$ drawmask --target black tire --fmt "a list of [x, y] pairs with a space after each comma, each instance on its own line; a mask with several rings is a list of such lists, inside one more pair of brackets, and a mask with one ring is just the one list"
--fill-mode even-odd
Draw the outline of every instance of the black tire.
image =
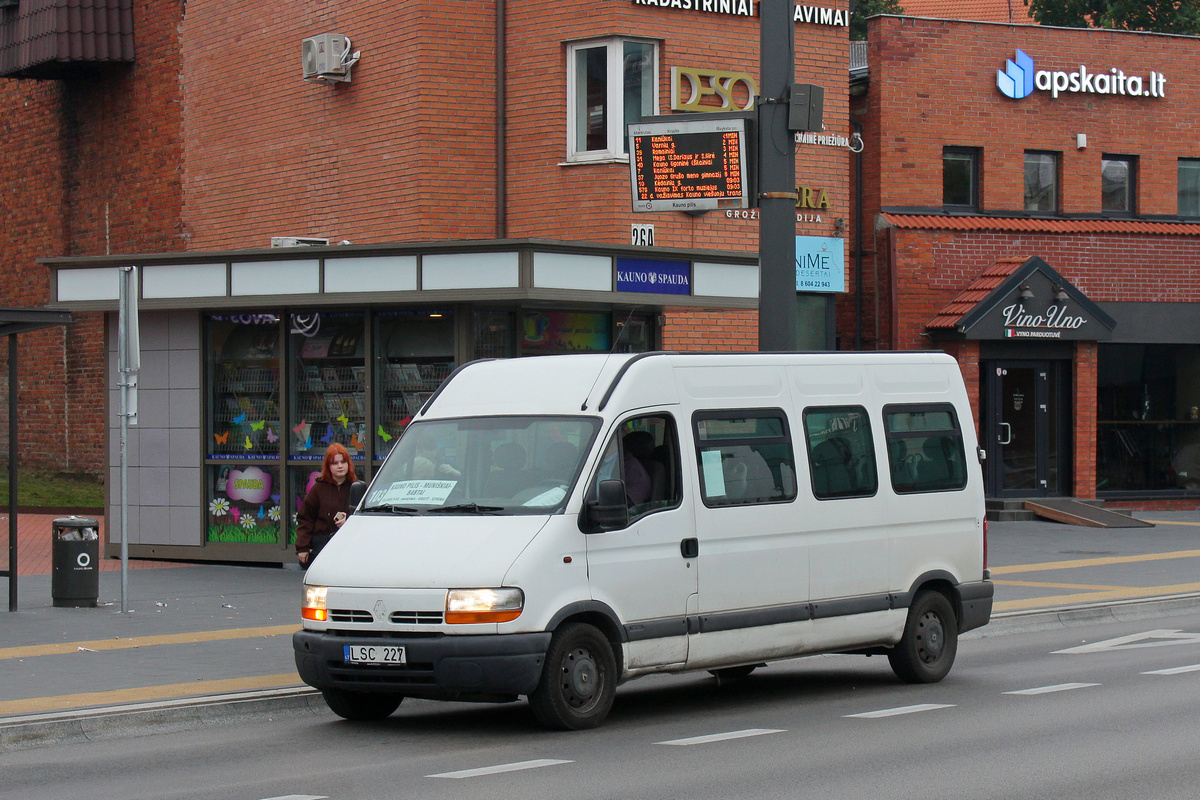
[[948, 674], [954, 662], [957, 650], [958, 623], [950, 602], [940, 592], [926, 591], [918, 594], [909, 611], [902, 639], [888, 654], [890, 664], [897, 677], [908, 683], [931, 683], [940, 681]]
[[371, 721], [385, 719], [395, 711], [403, 700], [403, 695], [391, 693], [377, 693], [355, 692], [332, 688], [321, 689], [324, 700], [332, 712], [345, 719], [355, 721]]
[[554, 634], [547, 652], [539, 685], [529, 696], [530, 706], [536, 719], [544, 726], [560, 730], [582, 730], [599, 726], [609, 713], [614, 699], [617, 680], [616, 662], [611, 643], [598, 629], [591, 625], [576, 622], [564, 625]]
[[720, 683], [730, 682], [740, 680], [749, 676], [754, 670], [763, 665], [759, 664], [748, 665], [710, 670], [710, 674], [717, 678]]

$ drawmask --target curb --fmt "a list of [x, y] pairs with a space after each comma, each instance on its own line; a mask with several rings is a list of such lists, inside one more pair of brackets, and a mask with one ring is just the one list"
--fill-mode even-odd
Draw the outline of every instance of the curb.
[[323, 716], [329, 713], [318, 690], [303, 686], [221, 694], [55, 712], [22, 715], [0, 719], [0, 753], [54, 745], [96, 741], [109, 738], [168, 733], [211, 725], [215, 726], [256, 718], [303, 714], [319, 714]]
[[[172, 732], [275, 716], [309, 715], [326, 717], [330, 714], [318, 690], [306, 686], [299, 686], [43, 713], [0, 718], [0, 753], [63, 744]], [[1005, 612], [994, 615], [985, 627], [963, 634], [961, 641], [1118, 621], [1130, 621], [1171, 615], [1200, 609], [1200, 592], [1163, 597], [1062, 607], [1049, 610]]]

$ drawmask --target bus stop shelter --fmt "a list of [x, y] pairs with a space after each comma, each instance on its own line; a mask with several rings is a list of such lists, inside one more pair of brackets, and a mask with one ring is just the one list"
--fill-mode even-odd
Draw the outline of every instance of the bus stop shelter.
[[0, 308], [0, 334], [8, 338], [8, 419], [8, 520], [9, 554], [7, 570], [0, 570], [0, 577], [8, 577], [8, 608], [10, 612], [17, 610], [18, 570], [17, 521], [18, 493], [18, 349], [17, 338], [20, 334], [56, 326], [70, 324], [72, 320], [71, 312], [43, 309]]

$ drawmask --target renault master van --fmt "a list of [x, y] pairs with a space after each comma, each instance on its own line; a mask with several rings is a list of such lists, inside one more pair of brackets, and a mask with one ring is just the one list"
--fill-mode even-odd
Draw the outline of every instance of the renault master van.
[[994, 589], [987, 575], [982, 471], [967, 395], [955, 360], [939, 353], [709, 354], [648, 353], [635, 355], [574, 355], [471, 362], [457, 369], [424, 405], [378, 470], [356, 511], [306, 572], [300, 630], [293, 637], [298, 672], [339, 716], [350, 719], [386, 718], [405, 697], [497, 701], [527, 697], [535, 717], [550, 728], [579, 729], [597, 726], [608, 715], [619, 683], [650, 673], [704, 671], [733, 678], [769, 661], [822, 653], [885, 654], [899, 679], [915, 683], [939, 681], [951, 670], [960, 634], [988, 622]]

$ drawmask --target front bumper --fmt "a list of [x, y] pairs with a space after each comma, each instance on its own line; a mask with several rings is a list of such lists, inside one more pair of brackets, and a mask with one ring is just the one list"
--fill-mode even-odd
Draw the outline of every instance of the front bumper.
[[[475, 696], [527, 695], [538, 686], [545, 656], [551, 637], [549, 632], [517, 634], [459, 635], [431, 637], [359, 637], [301, 630], [292, 635], [297, 671], [304, 682], [318, 689], [329, 688], [366, 692], [387, 692], [434, 699], [470, 699]], [[406, 648], [406, 665], [377, 665], [346, 663], [343, 656], [345, 645], [401, 646]]]

